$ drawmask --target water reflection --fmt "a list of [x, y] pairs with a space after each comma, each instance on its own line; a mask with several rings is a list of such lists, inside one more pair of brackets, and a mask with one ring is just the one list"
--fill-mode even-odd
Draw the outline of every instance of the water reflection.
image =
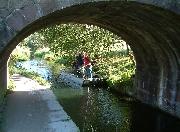
[[[85, 123], [92, 126], [94, 126], [95, 131], [96, 130], [100, 130], [117, 131], [122, 131], [124, 130], [129, 131], [130, 126], [129, 123], [129, 119], [131, 115], [129, 108], [127, 103], [120, 102], [119, 103], [118, 98], [112, 96], [109, 92], [102, 89], [91, 89], [91, 87], [87, 96], [88, 100], [87, 99], [87, 104], [90, 104], [85, 108], [90, 110], [88, 112], [89, 117], [93, 117], [92, 118], [93, 121], [95, 118], [95, 122], [93, 124], [89, 123]], [[98, 123], [98, 126], [96, 126], [96, 123]], [[89, 121], [88, 119], [86, 122]]]
[[[106, 91], [102, 91], [104, 90], [100, 89], [97, 95], [98, 99], [98, 105], [100, 109], [101, 117], [101, 122], [102, 122], [107, 125], [111, 125], [115, 127], [116, 129], [121, 131], [125, 129], [127, 131], [129, 131], [130, 125], [130, 124], [129, 120], [131, 116], [131, 112], [129, 108], [129, 104], [128, 103], [120, 102], [118, 100], [118, 98], [112, 97], [114, 96], [110, 94]], [[118, 101], [119, 103], [117, 103]], [[120, 108], [121, 106], [121, 110]]]
[[31, 60], [27, 61], [19, 62], [17, 64], [17, 67], [20, 67], [25, 69], [31, 72], [35, 72], [42, 76], [43, 78], [47, 80], [50, 79], [51, 75], [52, 77], [52, 72], [51, 74], [50, 70], [45, 63], [45, 61], [41, 60]]
[[[54, 91], [58, 97], [61, 104], [65, 110], [72, 118], [75, 123], [79, 126], [81, 131], [86, 132], [90, 132], [94, 131], [101, 132], [171, 132], [169, 131], [176, 132], [180, 132], [180, 123], [179, 119], [174, 118], [158, 110], [153, 109], [150, 107], [142, 104], [138, 102], [131, 102], [123, 101], [116, 95], [112, 94], [107, 91], [102, 89], [84, 88], [80, 90], [76, 89], [68, 88], [65, 86], [60, 86], [59, 89], [55, 89]], [[62, 91], [66, 91], [63, 89], [66, 89], [67, 94], [63, 92], [63, 96], [61, 98]], [[81, 94], [77, 94], [77, 92], [82, 90]], [[65, 98], [66, 94], [69, 98]], [[73, 98], [69, 97], [71, 95]]]
[[[82, 131], [126, 131], [126, 132], [130, 131], [130, 123], [131, 111], [128, 103], [124, 102], [119, 102], [119, 99], [111, 94], [109, 94], [109, 92], [102, 89], [83, 88], [83, 95], [81, 94], [74, 94], [78, 91], [82, 91], [79, 89], [80, 90], [69, 88], [68, 88], [64, 86], [54, 90], [54, 91], [58, 97], [60, 102], [63, 106], [64, 108], [72, 118], [78, 125]], [[71, 98], [65, 99], [64, 97], [66, 94], [69, 98], [69, 94], [70, 95], [74, 97], [70, 99]], [[64, 93], [64, 92], [66, 88], [67, 93]], [[69, 109], [69, 106], [71, 106], [71, 109]], [[76, 91], [75, 93], [73, 92]]]

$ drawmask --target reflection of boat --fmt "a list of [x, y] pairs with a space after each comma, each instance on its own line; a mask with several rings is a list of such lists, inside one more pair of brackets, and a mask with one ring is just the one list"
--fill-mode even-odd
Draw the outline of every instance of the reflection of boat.
[[63, 71], [62, 71], [59, 76], [60, 81], [61, 81], [66, 84], [70, 86], [78, 88], [86, 86], [90, 86], [101, 87], [103, 86], [103, 88], [106, 84], [106, 80], [102, 78], [101, 79], [98, 75], [94, 75], [93, 78], [85, 79], [81, 78], [74, 74]]
[[106, 79], [98, 77], [99, 76], [93, 76], [93, 78], [89, 80], [89, 79], [83, 81], [83, 85], [81, 86], [85, 86], [98, 87], [106, 87], [107, 85]]

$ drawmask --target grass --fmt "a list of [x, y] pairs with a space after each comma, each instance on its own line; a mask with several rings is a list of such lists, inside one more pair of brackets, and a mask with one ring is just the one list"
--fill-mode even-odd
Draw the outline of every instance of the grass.
[[36, 81], [41, 85], [49, 85], [48, 81], [42, 78], [38, 73], [34, 72], [30, 72], [23, 68], [18, 68], [14, 66], [10, 68], [12, 69], [9, 71], [14, 71], [10, 73], [12, 74], [11, 75], [15, 74], [19, 74], [28, 78], [30, 78]]

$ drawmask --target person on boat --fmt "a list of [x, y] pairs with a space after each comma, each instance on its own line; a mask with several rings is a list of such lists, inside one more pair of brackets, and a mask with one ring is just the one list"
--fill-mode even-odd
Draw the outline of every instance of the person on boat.
[[75, 57], [75, 59], [72, 64], [72, 68], [73, 68], [76, 75], [81, 76], [82, 75], [81, 70], [83, 66], [83, 58], [82, 54], [78, 52]]
[[76, 59], [77, 69], [81, 69], [83, 65], [83, 57], [81, 53], [78, 53], [77, 57], [76, 55]]
[[82, 67], [84, 67], [83, 74], [83, 78], [86, 79], [92, 79], [92, 67], [89, 56], [88, 55], [85, 51], [83, 57], [83, 59], [84, 66]]

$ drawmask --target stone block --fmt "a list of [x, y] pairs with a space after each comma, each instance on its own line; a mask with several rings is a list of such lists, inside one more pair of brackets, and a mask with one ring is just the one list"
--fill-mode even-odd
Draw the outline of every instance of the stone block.
[[4, 47], [6, 46], [6, 42], [5, 42], [2, 40], [0, 40], [0, 52], [3, 51]]
[[7, 80], [8, 82], [7, 77], [7, 65], [5, 64], [3, 65], [1, 65], [0, 68], [0, 87], [1, 91], [0, 94], [5, 94], [3, 93], [7, 88]]
[[6, 18], [6, 21], [8, 25], [12, 30], [16, 31], [20, 31], [26, 26], [28, 22], [27, 22], [25, 17], [20, 13], [20, 10], [17, 10], [14, 12]]
[[3, 49], [11, 39], [14, 35], [14, 34], [6, 25], [3, 19], [0, 19], [0, 48], [1, 52]]
[[46, 100], [47, 105], [50, 111], [62, 111], [63, 110], [62, 106], [60, 106], [58, 102], [55, 100]]
[[177, 115], [180, 119], [180, 102], [177, 102], [176, 105], [176, 117]]
[[176, 101], [179, 102], [180, 102], [180, 86], [177, 85], [177, 91], [176, 95], [177, 93], [176, 97]]
[[7, 8], [8, 4], [8, 0], [0, 0], [0, 8], [2, 9], [3, 8]]
[[66, 121], [62, 121], [52, 122], [48, 124], [48, 126], [47, 130], [50, 132], [64, 132], [62, 131], [71, 132], [80, 132], [79, 128], [78, 128], [72, 120], [68, 120]]
[[9, 13], [9, 11], [8, 10], [3, 8], [4, 9], [0, 9], [0, 17], [6, 17]]
[[45, 90], [41, 90], [39, 91], [41, 96], [43, 99], [44, 100], [48, 101], [51, 100], [55, 100], [56, 98], [52, 91], [47, 89], [43, 89]]
[[73, 3], [68, 0], [69, 1], [65, 0], [56, 0], [59, 2], [57, 4], [59, 9], [62, 9], [70, 6], [71, 5], [75, 5], [73, 4], [74, 2]]
[[5, 25], [3, 21], [4, 20], [0, 18], [0, 38], [1, 38], [3, 33], [5, 30]]
[[56, 10], [57, 10], [58, 6], [56, 2], [56, 0], [39, 0], [38, 4], [36, 5], [39, 6], [40, 6], [41, 12], [44, 14], [42, 15], [46, 15]]
[[19, 10], [19, 12], [24, 18], [23, 19], [27, 21], [29, 23], [33, 22], [37, 17], [38, 10], [36, 6], [34, 4], [30, 4], [30, 5], [24, 7]]
[[34, 0], [7, 0], [8, 2], [8, 6], [7, 6], [9, 11], [13, 12], [15, 9], [19, 9], [23, 7], [34, 3]]
[[48, 114], [49, 120], [49, 122], [56, 122], [62, 120], [70, 120], [71, 119], [67, 114], [65, 111], [61, 110], [62, 111], [54, 111], [50, 112], [49, 116]]

